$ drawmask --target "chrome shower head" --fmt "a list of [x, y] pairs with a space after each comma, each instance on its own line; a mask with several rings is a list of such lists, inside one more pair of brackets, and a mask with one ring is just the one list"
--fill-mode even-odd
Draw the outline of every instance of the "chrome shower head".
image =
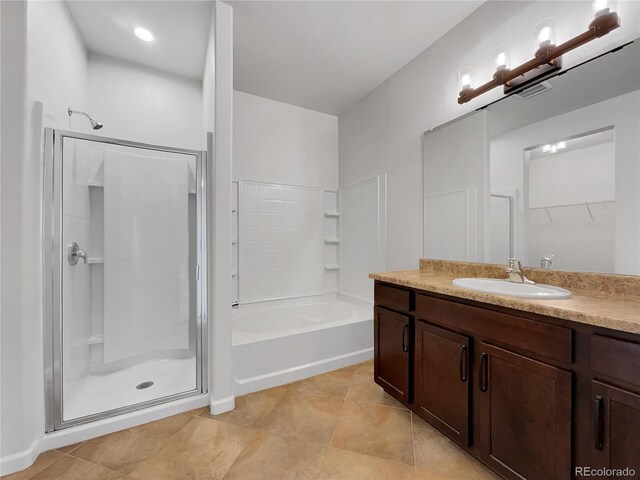
[[98, 130], [102, 128], [103, 124], [99, 122], [84, 112], [72, 110], [69, 106], [68, 108], [68, 115], [70, 116], [73, 114], [80, 114], [86, 116], [89, 120], [91, 124], [93, 130]]

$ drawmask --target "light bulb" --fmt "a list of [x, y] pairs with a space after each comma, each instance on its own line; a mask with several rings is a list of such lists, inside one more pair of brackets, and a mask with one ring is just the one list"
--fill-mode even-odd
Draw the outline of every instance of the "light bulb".
[[154, 35], [148, 30], [142, 27], [139, 27], [135, 28], [134, 33], [138, 38], [146, 42], [152, 42], [154, 39]]
[[550, 41], [551, 35], [551, 29], [549, 26], [545, 26], [539, 31], [538, 35], [538, 39], [539, 43], [542, 43], [546, 41]]
[[596, 17], [616, 10], [616, 0], [593, 0], [593, 9]]
[[546, 153], [551, 151], [551, 145], [547, 144], [548, 145], [544, 145], [542, 149], [544, 153], [545, 152]]
[[504, 70], [510, 68], [510, 61], [509, 50], [507, 46], [502, 46], [495, 51], [495, 62], [497, 70]]
[[608, 0], [594, 0], [593, 5], [594, 12], [598, 12], [603, 10], [607, 8], [608, 6]]
[[557, 148], [560, 149], [565, 149], [566, 147], [566, 142], [562, 141], [557, 143]]
[[535, 30], [537, 42], [539, 46], [544, 46], [551, 45], [555, 44], [555, 22], [551, 19], [547, 19], [537, 25]]
[[462, 90], [469, 89], [472, 87], [472, 70], [469, 66], [460, 71], [459, 76], [459, 85]]

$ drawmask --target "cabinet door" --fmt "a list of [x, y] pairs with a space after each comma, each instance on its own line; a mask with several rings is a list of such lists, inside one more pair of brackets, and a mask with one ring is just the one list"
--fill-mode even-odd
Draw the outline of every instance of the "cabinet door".
[[405, 404], [409, 403], [409, 346], [410, 342], [409, 317], [376, 306], [374, 320], [374, 379], [388, 393]]
[[593, 406], [592, 417], [592, 463], [591, 467], [599, 468], [626, 469], [632, 469], [640, 476], [640, 395], [593, 380], [591, 385]]
[[479, 352], [478, 395], [481, 453], [486, 463], [506, 478], [534, 480], [571, 479], [571, 397], [572, 373], [488, 344], [481, 343]]
[[414, 371], [414, 401], [416, 412], [463, 447], [467, 447], [469, 442], [469, 368], [470, 338], [422, 321], [415, 321]]

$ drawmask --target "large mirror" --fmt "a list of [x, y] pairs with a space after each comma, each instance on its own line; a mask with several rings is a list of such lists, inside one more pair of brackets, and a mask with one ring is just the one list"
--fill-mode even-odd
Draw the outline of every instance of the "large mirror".
[[429, 258], [496, 263], [506, 263], [508, 257], [516, 257], [526, 266], [567, 270], [640, 275], [640, 39], [600, 56], [452, 122], [424, 133], [424, 257]]

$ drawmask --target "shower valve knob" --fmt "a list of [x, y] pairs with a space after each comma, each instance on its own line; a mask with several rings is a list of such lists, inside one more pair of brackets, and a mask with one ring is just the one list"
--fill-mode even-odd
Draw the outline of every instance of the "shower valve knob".
[[77, 265], [79, 258], [83, 259], [84, 263], [87, 264], [87, 255], [85, 251], [81, 250], [76, 242], [72, 242], [68, 247], [67, 258], [71, 266]]

